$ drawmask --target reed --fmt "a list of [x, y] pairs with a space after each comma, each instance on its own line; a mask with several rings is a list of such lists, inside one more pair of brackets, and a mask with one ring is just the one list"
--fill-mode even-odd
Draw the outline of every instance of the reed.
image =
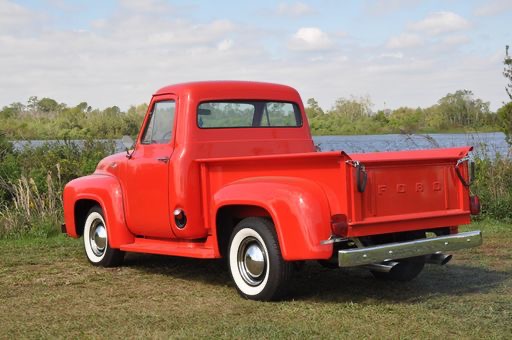
[[488, 218], [498, 220], [512, 220], [512, 159], [497, 154], [495, 159], [485, 158], [475, 158], [476, 168], [476, 176], [472, 190], [474, 194], [479, 195], [482, 205], [482, 213], [479, 219]]
[[50, 236], [59, 232], [57, 227], [62, 219], [62, 190], [63, 186], [61, 178], [61, 171], [60, 164], [56, 164], [56, 179], [50, 170], [47, 174], [45, 191], [41, 191], [36, 184], [33, 178], [28, 178], [23, 175], [10, 187], [13, 197], [12, 204], [5, 204], [0, 211], [0, 238], [11, 237], [19, 237], [27, 235], [42, 236]]

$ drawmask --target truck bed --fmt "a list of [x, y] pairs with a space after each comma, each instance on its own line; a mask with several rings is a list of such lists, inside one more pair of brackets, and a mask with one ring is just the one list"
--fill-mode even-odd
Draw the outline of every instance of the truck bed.
[[[455, 168], [457, 161], [467, 156], [470, 147], [391, 152], [356, 154], [348, 155], [342, 151], [243, 157], [201, 159], [202, 186], [206, 187], [203, 205], [207, 224], [210, 202], [208, 197], [213, 197], [217, 191], [226, 186], [250, 178], [260, 179], [282, 177], [304, 179], [318, 184], [322, 189], [328, 201], [331, 215], [345, 214], [349, 225], [347, 237], [353, 237], [396, 232], [454, 226], [470, 223], [469, 192], [456, 175]], [[356, 164], [363, 166], [368, 178], [363, 192], [358, 188], [357, 175], [359, 168]], [[465, 162], [461, 167], [463, 176], [467, 176], [467, 166]]]

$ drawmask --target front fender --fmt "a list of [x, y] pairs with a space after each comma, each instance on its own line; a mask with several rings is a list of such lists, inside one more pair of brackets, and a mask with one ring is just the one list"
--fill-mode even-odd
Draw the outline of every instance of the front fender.
[[330, 210], [327, 197], [321, 187], [313, 181], [291, 177], [258, 177], [234, 182], [224, 187], [214, 194], [213, 201], [216, 216], [219, 209], [229, 205], [238, 205], [257, 206], [266, 210], [270, 215], [274, 223], [282, 255], [285, 260], [296, 260], [327, 259], [331, 257], [333, 249], [332, 245], [322, 245], [320, 242], [329, 238], [331, 234], [330, 219]]
[[119, 181], [114, 176], [93, 174], [88, 176], [78, 178], [69, 182], [65, 187], [63, 194], [64, 216], [68, 235], [75, 238], [79, 237], [75, 223], [75, 206], [78, 201], [83, 200], [89, 200], [97, 202], [103, 210], [105, 220], [108, 226], [107, 230], [110, 246], [118, 249], [121, 245], [134, 242], [134, 236], [127, 229], [124, 212], [122, 190]]

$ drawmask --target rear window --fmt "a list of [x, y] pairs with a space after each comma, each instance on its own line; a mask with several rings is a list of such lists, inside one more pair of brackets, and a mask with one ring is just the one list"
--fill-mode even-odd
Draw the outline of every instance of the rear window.
[[204, 129], [213, 128], [238, 128], [261, 127], [298, 127], [302, 126], [302, 120], [299, 108], [296, 103], [267, 101], [217, 101], [213, 102], [203, 102], [198, 106], [197, 115], [197, 123], [199, 127]]

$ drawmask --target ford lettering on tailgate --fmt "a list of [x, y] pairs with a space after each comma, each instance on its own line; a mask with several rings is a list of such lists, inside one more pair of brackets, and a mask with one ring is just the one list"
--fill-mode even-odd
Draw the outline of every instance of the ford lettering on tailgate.
[[367, 209], [363, 209], [365, 217], [382, 216], [454, 209], [459, 208], [459, 197], [455, 193], [445, 189], [445, 184], [454, 174], [449, 165], [443, 165], [435, 164], [435, 165], [382, 167], [368, 167], [368, 189], [364, 192], [363, 200]]

